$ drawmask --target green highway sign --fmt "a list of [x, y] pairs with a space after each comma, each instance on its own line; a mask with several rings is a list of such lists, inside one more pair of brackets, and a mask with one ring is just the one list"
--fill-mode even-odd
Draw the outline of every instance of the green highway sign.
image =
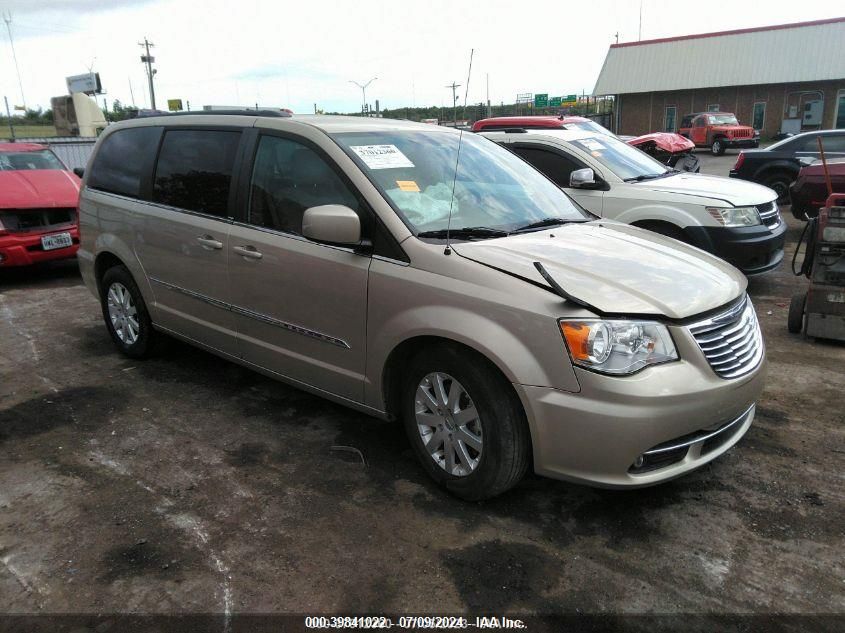
[[548, 107], [549, 104], [548, 93], [544, 93], [540, 94], [534, 94], [534, 108], [543, 108]]
[[561, 107], [562, 97], [552, 97], [549, 102], [550, 107]]
[[577, 94], [572, 94], [562, 98], [562, 105], [567, 106], [576, 105], [577, 101]]

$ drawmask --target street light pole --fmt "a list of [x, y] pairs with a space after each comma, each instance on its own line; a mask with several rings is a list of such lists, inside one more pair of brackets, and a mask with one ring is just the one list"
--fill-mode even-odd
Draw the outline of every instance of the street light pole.
[[373, 81], [377, 80], [377, 77], [373, 77], [373, 78], [363, 84], [353, 80], [349, 80], [349, 82], [354, 84], [359, 87], [362, 91], [362, 117], [365, 111], [366, 97], [366, 89]]

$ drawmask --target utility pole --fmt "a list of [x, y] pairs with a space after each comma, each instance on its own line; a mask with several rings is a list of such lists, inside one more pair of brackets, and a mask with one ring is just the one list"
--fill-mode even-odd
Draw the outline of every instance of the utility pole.
[[366, 89], [373, 81], [377, 80], [377, 77], [373, 77], [373, 78], [363, 84], [353, 80], [349, 80], [349, 82], [354, 84], [359, 87], [362, 91], [362, 107], [361, 111], [363, 117], [365, 114], [365, 106], [367, 102], [366, 99]]
[[639, 13], [639, 20], [638, 37], [638, 41], [641, 41], [642, 37], [642, 11], [643, 5], [642, 0], [640, 0]]
[[155, 62], [155, 58], [150, 55], [150, 48], [155, 46], [153, 43], [148, 41], [146, 37], [145, 37], [143, 42], [139, 42], [138, 45], [144, 47], [146, 54], [141, 56], [141, 61], [146, 64], [148, 77], [150, 97], [150, 105], [152, 110], [156, 110], [154, 86], [154, 75], [157, 71], [152, 68], [152, 64]]
[[486, 75], [486, 83], [487, 105], [487, 116], [489, 119], [492, 115], [491, 110], [491, 103], [489, 93], [489, 72]]
[[23, 108], [26, 112], [26, 104], [22, 82], [13, 40], [11, 28], [11, 24], [12, 20], [11, 13], [7, 12], [2, 16], [6, 24], [11, 49], [19, 85]]
[[462, 85], [460, 84], [456, 84], [453, 79], [453, 83], [444, 87], [452, 88], [453, 96], [453, 126], [456, 127], [457, 125], [457, 102], [456, 89]]
[[615, 34], [615, 43], [618, 44], [619, 42], [619, 34], [618, 30]]

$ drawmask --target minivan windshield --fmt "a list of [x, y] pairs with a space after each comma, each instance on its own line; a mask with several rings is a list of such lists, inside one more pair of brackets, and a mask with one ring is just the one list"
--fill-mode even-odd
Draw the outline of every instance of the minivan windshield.
[[0, 171], [35, 170], [64, 170], [65, 168], [55, 155], [49, 150], [45, 150], [18, 152], [0, 152]]
[[661, 177], [675, 172], [641, 151], [623, 142], [614, 137], [603, 136], [599, 137], [589, 137], [571, 141], [575, 146], [588, 154], [601, 163], [621, 179], [627, 181], [638, 181]]
[[460, 134], [434, 130], [396, 130], [336, 133], [331, 136], [353, 158], [374, 184], [380, 188], [394, 208], [415, 233], [434, 233], [448, 229], [456, 233], [474, 231], [480, 236], [494, 237], [547, 220], [565, 222], [586, 220], [590, 217], [553, 183], [516, 155], [481, 136], [466, 133]]

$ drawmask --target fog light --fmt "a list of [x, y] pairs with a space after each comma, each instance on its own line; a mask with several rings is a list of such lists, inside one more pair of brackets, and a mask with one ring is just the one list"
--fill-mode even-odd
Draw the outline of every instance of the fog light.
[[641, 455], [636, 458], [634, 462], [634, 466], [635, 468], [639, 468], [643, 466], [644, 462], [644, 457], [645, 456]]

